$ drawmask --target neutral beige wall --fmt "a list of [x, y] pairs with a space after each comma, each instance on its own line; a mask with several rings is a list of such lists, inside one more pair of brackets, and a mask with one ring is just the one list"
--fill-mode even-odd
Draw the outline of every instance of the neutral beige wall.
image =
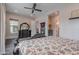
[[1, 8], [0, 13], [0, 17], [1, 15], [0, 20], [1, 24], [0, 22], [1, 26], [1, 29], [0, 27], [1, 33], [0, 31], [1, 36], [0, 41], [0, 54], [5, 54], [5, 25], [6, 19], [5, 21], [6, 13], [5, 4], [4, 3], [0, 3], [0, 10]]
[[[18, 19], [19, 25], [24, 22], [28, 22], [26, 23], [31, 24], [31, 20], [33, 20], [31, 18], [27, 18], [27, 17], [15, 14], [11, 13], [8, 13], [7, 11], [6, 20], [6, 39], [15, 38], [19, 37], [18, 36], [18, 34], [11, 34], [10, 31], [10, 27], [9, 22], [10, 18], [14, 19]], [[19, 26], [18, 25], [18, 27], [19, 27]]]
[[61, 15], [60, 28], [60, 36], [64, 38], [72, 39], [79, 40], [79, 19], [75, 19], [69, 20], [70, 16], [71, 18], [71, 13], [74, 9], [75, 10], [79, 9], [79, 4], [75, 3], [77, 4], [71, 4], [63, 8], [61, 9], [63, 10], [60, 10]]
[[[0, 44], [1, 42], [1, 3], [0, 5]], [[1, 50], [1, 43], [0, 45], [0, 52]]]

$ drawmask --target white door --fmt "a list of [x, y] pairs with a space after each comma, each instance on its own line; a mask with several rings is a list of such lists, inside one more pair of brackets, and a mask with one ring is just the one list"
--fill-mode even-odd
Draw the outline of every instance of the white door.
[[31, 36], [34, 36], [36, 33], [36, 26], [35, 21], [31, 21]]

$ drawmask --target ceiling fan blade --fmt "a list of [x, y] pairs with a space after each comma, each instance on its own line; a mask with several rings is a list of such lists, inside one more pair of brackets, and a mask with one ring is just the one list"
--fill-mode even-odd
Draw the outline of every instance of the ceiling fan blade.
[[36, 6], [36, 3], [34, 3], [32, 8], [32, 12], [33, 14]]
[[33, 8], [25, 7], [23, 8], [27, 9], [31, 9]]
[[33, 9], [35, 9], [36, 5], [36, 3], [33, 4]]
[[32, 13], [34, 13], [34, 10], [32, 10]]
[[37, 11], [41, 12], [43, 11], [39, 9], [35, 9], [35, 11]]

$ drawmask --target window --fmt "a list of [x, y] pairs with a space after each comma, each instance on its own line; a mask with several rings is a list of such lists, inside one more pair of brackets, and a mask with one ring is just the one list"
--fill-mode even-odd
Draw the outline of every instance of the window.
[[11, 20], [10, 21], [10, 33], [18, 33], [18, 20], [13, 19]]

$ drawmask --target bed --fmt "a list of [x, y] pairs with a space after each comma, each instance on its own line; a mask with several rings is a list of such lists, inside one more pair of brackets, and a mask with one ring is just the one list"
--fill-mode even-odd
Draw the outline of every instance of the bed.
[[44, 37], [40, 38], [32, 39], [29, 38], [28, 40], [25, 38], [21, 39], [23, 40], [21, 41], [20, 42], [15, 48], [15, 51], [18, 47], [19, 49], [19, 54], [22, 55], [78, 55], [79, 53], [79, 41], [77, 40], [64, 39], [62, 38], [50, 36], [48, 37]]

